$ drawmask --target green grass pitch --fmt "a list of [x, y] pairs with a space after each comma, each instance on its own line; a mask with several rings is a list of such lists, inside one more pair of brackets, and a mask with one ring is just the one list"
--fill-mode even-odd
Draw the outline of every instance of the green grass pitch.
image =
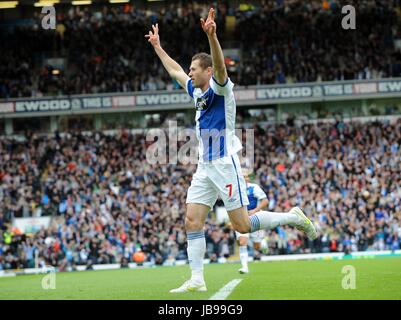
[[[232, 279], [243, 279], [241, 283], [236, 287], [227, 299], [235, 299], [239, 300], [254, 299], [258, 300], [281, 299], [401, 299], [401, 257], [385, 257], [372, 259], [263, 262], [250, 263], [250, 274], [242, 275], [237, 273], [239, 263], [225, 264], [213, 264], [205, 266], [205, 277], [208, 288], [208, 292], [183, 294], [169, 294], [169, 290], [178, 286], [189, 278], [189, 266], [128, 269], [101, 271], [88, 271], [56, 274], [56, 289], [44, 290], [41, 286], [43, 275], [26, 275], [9, 278], [0, 278], [0, 299], [40, 299], [44, 300], [53, 299], [121, 299], [150, 300], [176, 299], [180, 300], [193, 299], [208, 299]], [[344, 290], [341, 285], [344, 275], [341, 269], [346, 265], [352, 265], [356, 271], [356, 289]]]

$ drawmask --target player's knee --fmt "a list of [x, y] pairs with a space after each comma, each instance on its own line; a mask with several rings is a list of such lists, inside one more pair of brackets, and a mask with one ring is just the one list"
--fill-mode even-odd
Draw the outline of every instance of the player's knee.
[[254, 249], [256, 250], [260, 250], [261, 246], [261, 244], [259, 243], [254, 243]]
[[237, 225], [235, 229], [236, 229], [236, 231], [243, 234], [251, 232], [250, 231], [250, 224], [243, 224], [241, 225]]
[[188, 217], [188, 215], [185, 219], [185, 227], [187, 232], [190, 231], [194, 231], [201, 230], [203, 227], [202, 223], [199, 220], [192, 217]]

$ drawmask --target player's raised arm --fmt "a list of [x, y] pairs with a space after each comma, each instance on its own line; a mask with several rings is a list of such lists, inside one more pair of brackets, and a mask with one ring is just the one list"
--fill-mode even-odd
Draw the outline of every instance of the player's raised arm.
[[215, 80], [221, 85], [225, 84], [228, 77], [226, 68], [224, 60], [224, 55], [218, 40], [216, 30], [216, 24], [214, 20], [215, 18], [215, 11], [212, 7], [205, 22], [203, 18], [200, 19], [202, 28], [207, 35], [209, 42], [211, 53], [213, 65], [213, 71]]
[[163, 65], [169, 74], [173, 79], [177, 80], [180, 85], [185, 89], [187, 81], [189, 77], [185, 72], [182, 67], [165, 52], [161, 46], [160, 43], [159, 31], [158, 24], [152, 26], [153, 32], [151, 31], [145, 36], [152, 45], [156, 53], [160, 59]]

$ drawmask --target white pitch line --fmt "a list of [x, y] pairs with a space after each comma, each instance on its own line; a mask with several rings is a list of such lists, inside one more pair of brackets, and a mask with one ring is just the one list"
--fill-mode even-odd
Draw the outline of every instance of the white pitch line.
[[243, 279], [233, 279], [223, 287], [215, 294], [208, 300], [224, 300], [231, 294], [234, 289]]

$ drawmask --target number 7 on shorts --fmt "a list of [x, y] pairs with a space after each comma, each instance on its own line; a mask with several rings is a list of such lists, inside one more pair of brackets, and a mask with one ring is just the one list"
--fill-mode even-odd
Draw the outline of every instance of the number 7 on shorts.
[[232, 184], [227, 184], [229, 185], [224, 186], [229, 189], [229, 193], [228, 197], [231, 198], [232, 194]]

